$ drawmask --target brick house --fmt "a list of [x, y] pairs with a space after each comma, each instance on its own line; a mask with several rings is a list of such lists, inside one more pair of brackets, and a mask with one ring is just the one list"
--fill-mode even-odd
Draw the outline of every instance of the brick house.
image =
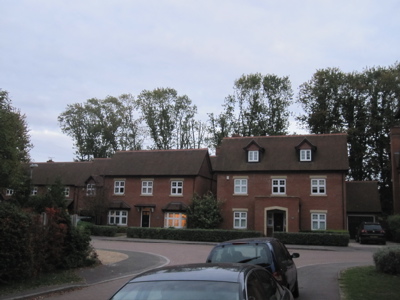
[[[347, 229], [346, 209], [347, 205], [345, 176], [348, 169], [347, 142], [347, 134], [324, 134], [319, 135], [266, 136], [262, 137], [233, 137], [224, 139], [215, 156], [209, 157], [208, 149], [123, 151], [115, 153], [111, 158], [94, 160], [90, 162], [77, 162], [59, 163], [55, 162], [37, 163], [37, 167], [31, 169], [33, 187], [32, 194], [44, 193], [46, 188], [59, 177], [66, 188], [65, 193], [68, 209], [71, 214], [85, 214], [91, 202], [103, 201], [106, 210], [100, 222], [104, 224], [117, 224], [123, 226], [160, 227], [186, 227], [186, 208], [195, 193], [202, 195], [211, 191], [223, 202], [222, 211], [224, 220], [220, 228], [229, 229], [248, 229], [260, 231], [269, 237], [275, 231], [297, 232], [301, 230], [334, 229]], [[4, 190], [3, 195], [4, 200], [9, 196]]]
[[104, 224], [114, 224], [124, 226], [155, 227], [168, 227], [173, 226], [179, 228], [186, 226], [186, 218], [185, 211], [194, 194], [202, 195], [210, 191], [214, 193], [216, 185], [213, 179], [211, 162], [207, 149], [193, 149], [189, 150], [165, 150], [125, 151], [117, 152], [112, 158], [104, 159], [95, 159], [89, 162], [78, 162], [58, 163], [50, 161], [46, 163], [36, 163], [37, 167], [31, 169], [33, 187], [32, 194], [44, 194], [46, 189], [59, 177], [65, 188], [65, 193], [68, 209], [71, 214], [83, 214], [95, 206], [103, 205], [107, 206], [107, 213], [99, 221]]
[[[400, 126], [396, 126], [391, 128], [390, 137], [391, 144], [390, 145], [392, 170], [392, 175], [393, 197], [393, 214], [400, 214]], [[400, 109], [396, 115], [396, 119], [400, 119]]]
[[224, 222], [221, 227], [228, 229], [248, 229], [260, 231], [269, 237], [275, 231], [297, 232], [303, 230], [346, 229], [346, 207], [345, 176], [348, 169], [347, 134], [327, 134], [325, 135], [304, 135], [224, 138], [218, 151], [214, 163], [214, 170], [217, 180], [217, 193], [218, 199], [224, 200], [223, 211]]

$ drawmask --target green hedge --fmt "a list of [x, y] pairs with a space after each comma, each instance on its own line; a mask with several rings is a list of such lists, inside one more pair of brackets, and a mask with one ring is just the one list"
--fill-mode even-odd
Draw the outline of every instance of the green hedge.
[[112, 237], [116, 236], [116, 235], [118, 231], [118, 227], [116, 226], [102, 226], [94, 225], [89, 227], [91, 234], [91, 235], [98, 236], [103, 236]]
[[261, 232], [256, 231], [238, 230], [221, 230], [187, 229], [159, 228], [149, 228], [131, 227], [127, 229], [127, 237], [131, 238], [152, 239], [171, 240], [192, 241], [215, 242], [220, 242], [233, 239], [256, 237], [263, 236]]
[[394, 275], [399, 275], [400, 273], [400, 247], [386, 247], [388, 248], [383, 248], [374, 253], [373, 257], [376, 267], [378, 271]]
[[320, 232], [306, 232], [292, 233], [278, 232], [273, 235], [285, 244], [309, 245], [332, 246], [340, 246], [347, 247], [349, 242], [350, 238], [349, 233], [342, 233]]
[[393, 215], [388, 217], [387, 221], [391, 237], [394, 242], [400, 243], [400, 215]]

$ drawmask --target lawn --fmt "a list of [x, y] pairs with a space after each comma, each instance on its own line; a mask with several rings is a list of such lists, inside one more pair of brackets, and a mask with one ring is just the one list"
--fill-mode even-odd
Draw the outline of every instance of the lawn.
[[40, 275], [39, 276], [22, 281], [9, 283], [5, 284], [0, 284], [0, 295], [4, 295], [12, 293], [15, 293], [23, 291], [30, 290], [45, 286], [54, 286], [66, 284], [71, 283], [76, 283], [83, 282], [83, 279], [75, 274], [74, 270], [69, 270], [65, 271], [54, 272]]
[[378, 272], [374, 266], [368, 266], [366, 267], [359, 267], [348, 269], [341, 274], [340, 283], [346, 300], [373, 300], [380, 299], [378, 300], [399, 299], [400, 291], [400, 276], [386, 274]]

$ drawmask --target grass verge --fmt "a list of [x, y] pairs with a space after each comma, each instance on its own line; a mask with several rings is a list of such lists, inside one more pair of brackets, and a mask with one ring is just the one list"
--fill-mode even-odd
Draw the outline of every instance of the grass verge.
[[365, 267], [357, 267], [348, 269], [341, 274], [340, 282], [344, 298], [348, 300], [377, 300], [398, 299], [400, 292], [400, 276], [386, 274], [377, 271], [375, 266], [369, 266]]
[[30, 278], [24, 281], [12, 282], [5, 284], [0, 284], [0, 295], [4, 295], [9, 294], [30, 290], [46, 286], [54, 286], [72, 283], [76, 283], [83, 282], [83, 279], [77, 275], [73, 270], [68, 270], [66, 271], [59, 271], [40, 275], [34, 278]]

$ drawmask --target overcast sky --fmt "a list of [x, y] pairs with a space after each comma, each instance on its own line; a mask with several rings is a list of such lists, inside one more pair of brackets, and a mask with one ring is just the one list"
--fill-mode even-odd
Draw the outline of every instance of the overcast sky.
[[[89, 98], [104, 99], [107, 95], [116, 96], [127, 93], [137, 96], [143, 89], [152, 90], [158, 87], [168, 87], [176, 89], [179, 95], [187, 95], [198, 108], [197, 119], [206, 119], [207, 113], [219, 113], [226, 96], [232, 93], [234, 81], [244, 74], [256, 73], [289, 76], [296, 97], [299, 85], [311, 79], [316, 70], [331, 67], [338, 67], [344, 72], [361, 71], [367, 67], [393, 65], [400, 58], [400, 0], [373, 1], [365, 0], [205, 0], [29, 0], [0, 0], [0, 89], [8, 91], [14, 107], [18, 108], [26, 116], [34, 149], [30, 152], [32, 161], [41, 162], [51, 158], [55, 161], [72, 161], [74, 157], [73, 140], [61, 133], [57, 118], [66, 108], [68, 104], [85, 102]], [[302, 132], [292, 123], [289, 131]]]

